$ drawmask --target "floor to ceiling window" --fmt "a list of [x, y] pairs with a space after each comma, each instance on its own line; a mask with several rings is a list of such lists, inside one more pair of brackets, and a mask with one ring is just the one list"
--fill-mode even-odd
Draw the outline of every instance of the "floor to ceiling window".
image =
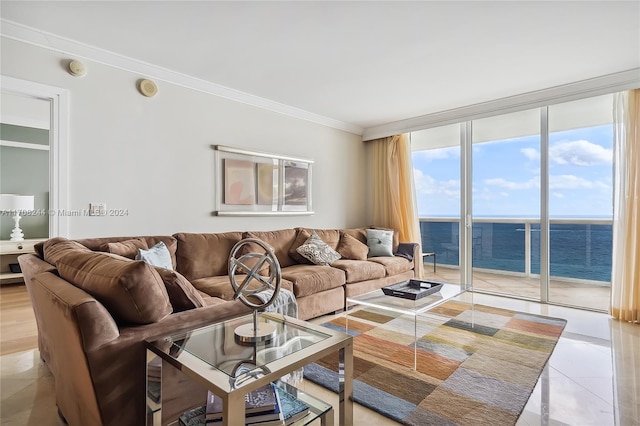
[[549, 242], [550, 252], [549, 256], [550, 270], [549, 301], [574, 305], [578, 299], [581, 306], [599, 309], [603, 301], [608, 304], [611, 280], [612, 248], [613, 191], [612, 180], [613, 139], [612, 95], [608, 95], [549, 106], [548, 110], [549, 124], [549, 209], [550, 225]]
[[[477, 289], [518, 296], [539, 298], [539, 276], [532, 276], [531, 259], [538, 259], [539, 247], [531, 244], [531, 228], [540, 222], [540, 157], [531, 154], [540, 151], [540, 114], [538, 108], [472, 121], [472, 237], [473, 286]], [[487, 273], [496, 273], [496, 271], [506, 272], [519, 279], [486, 279]]]
[[[421, 226], [423, 250], [436, 253], [438, 266], [435, 278], [472, 285], [475, 290], [606, 311], [609, 300], [611, 260], [612, 178], [612, 94], [505, 114], [411, 133], [417, 197]], [[459, 235], [466, 221], [471, 226], [470, 243], [461, 248]], [[462, 128], [470, 130], [471, 149], [464, 151], [465, 136]], [[471, 203], [465, 212], [459, 207], [466, 194], [470, 194]], [[464, 174], [472, 176], [465, 186]], [[425, 266], [427, 274], [433, 270]]]
[[[414, 178], [417, 195], [423, 251], [435, 253], [438, 264], [446, 265], [451, 270], [460, 270], [459, 251], [460, 171], [460, 126], [456, 124], [411, 133], [411, 143], [413, 152]], [[460, 274], [450, 274], [449, 282], [461, 283]], [[433, 270], [425, 266], [425, 270]]]

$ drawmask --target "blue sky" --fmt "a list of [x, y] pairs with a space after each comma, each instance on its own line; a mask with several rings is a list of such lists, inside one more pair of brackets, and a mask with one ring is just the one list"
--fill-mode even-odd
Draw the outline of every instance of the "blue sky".
[[[612, 217], [612, 126], [602, 126], [551, 133], [549, 139], [550, 217]], [[475, 217], [539, 217], [540, 203], [540, 144], [539, 135], [491, 142], [473, 144], [473, 212]], [[413, 152], [414, 174], [420, 217], [459, 216], [460, 204], [460, 147]]]

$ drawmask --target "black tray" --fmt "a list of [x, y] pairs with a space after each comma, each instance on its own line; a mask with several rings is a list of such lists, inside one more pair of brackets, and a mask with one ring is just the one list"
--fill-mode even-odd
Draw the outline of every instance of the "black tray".
[[382, 289], [385, 295], [399, 297], [407, 299], [416, 300], [437, 292], [441, 289], [443, 284], [441, 283], [415, 279], [401, 282], [390, 286], [384, 287]]

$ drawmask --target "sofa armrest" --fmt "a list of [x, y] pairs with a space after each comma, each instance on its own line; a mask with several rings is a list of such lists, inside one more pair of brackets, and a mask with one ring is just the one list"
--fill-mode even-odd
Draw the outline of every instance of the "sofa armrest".
[[217, 322], [240, 315], [246, 315], [251, 312], [240, 300], [225, 302], [172, 314], [156, 323], [124, 327], [120, 327], [120, 337], [86, 354], [90, 367], [93, 385], [98, 396], [98, 401], [103, 416], [102, 420], [104, 425], [145, 425], [146, 372], [144, 367], [146, 358], [145, 340], [155, 340], [164, 336], [185, 331]]
[[[118, 326], [111, 315], [105, 307], [93, 297], [80, 288], [76, 287], [65, 280], [50, 272], [46, 272], [35, 275], [31, 281], [31, 291], [33, 295], [33, 308], [38, 311], [44, 330], [40, 330], [46, 335], [53, 335], [58, 334], [58, 330], [65, 329], [69, 332], [78, 333], [75, 337], [79, 338], [83, 351], [87, 352], [95, 349], [115, 339], [119, 336]], [[67, 334], [59, 338], [72, 337]]]
[[85, 292], [50, 272], [44, 272], [34, 276], [30, 282], [34, 308], [41, 320], [39, 324], [39, 333], [49, 351], [49, 358], [47, 364], [54, 377], [56, 389], [56, 403], [69, 424], [103, 424], [88, 359], [86, 353], [117, 339], [119, 335], [118, 327], [108, 311], [96, 300]]
[[401, 253], [410, 254], [412, 257], [413, 268], [415, 276], [419, 275], [421, 270], [420, 267], [420, 262], [422, 262], [422, 258], [420, 245], [418, 243], [404, 242], [400, 242], [399, 244], [397, 253]]

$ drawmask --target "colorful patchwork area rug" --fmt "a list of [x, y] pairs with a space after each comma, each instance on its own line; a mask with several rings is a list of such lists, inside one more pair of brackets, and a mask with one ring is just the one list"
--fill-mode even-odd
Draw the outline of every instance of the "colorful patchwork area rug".
[[[414, 317], [369, 308], [349, 313], [348, 318], [340, 317], [322, 325], [346, 332], [354, 336], [354, 401], [404, 425], [514, 425], [523, 410], [566, 324], [566, 320], [524, 313], [481, 305], [450, 301], [419, 317], [417, 325], [417, 365], [414, 371]], [[337, 392], [337, 353], [305, 367], [304, 378]]]

